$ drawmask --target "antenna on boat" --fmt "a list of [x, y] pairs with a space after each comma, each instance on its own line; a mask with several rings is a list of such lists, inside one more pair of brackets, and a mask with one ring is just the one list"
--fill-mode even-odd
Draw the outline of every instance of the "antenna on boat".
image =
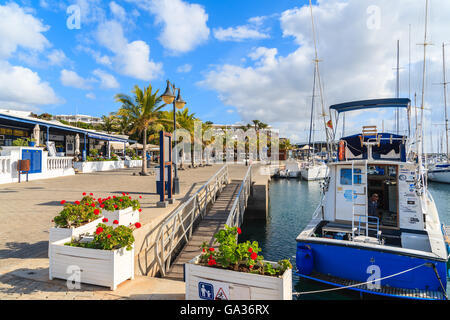
[[445, 52], [445, 43], [442, 43], [443, 64], [443, 79], [444, 99], [444, 107], [445, 125], [446, 145], [446, 150], [447, 160], [449, 160], [450, 159], [449, 154], [449, 145], [448, 128], [448, 124], [447, 103], [447, 86], [448, 82], [446, 82], [446, 73]]
[[[315, 54], [314, 63], [315, 61], [315, 70], [317, 73], [317, 79], [320, 92], [321, 103], [322, 109], [322, 115], [324, 123], [324, 127], [326, 135], [327, 150], [329, 158], [330, 160], [332, 157], [332, 146], [330, 143], [331, 138], [330, 135], [327, 125], [326, 115], [323, 97], [323, 90], [320, 76], [319, 65], [320, 60], [318, 58], [317, 48], [316, 37], [314, 22], [313, 10], [312, 5], [312, 1], [310, 0], [309, 1], [310, 10], [311, 14], [311, 18], [313, 38]], [[331, 121], [331, 117], [330, 115], [330, 119]]]

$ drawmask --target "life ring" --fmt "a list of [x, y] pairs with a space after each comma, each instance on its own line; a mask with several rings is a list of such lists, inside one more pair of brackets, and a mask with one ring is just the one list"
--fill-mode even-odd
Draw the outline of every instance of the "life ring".
[[342, 139], [339, 143], [339, 161], [344, 161], [345, 159], [345, 143]]

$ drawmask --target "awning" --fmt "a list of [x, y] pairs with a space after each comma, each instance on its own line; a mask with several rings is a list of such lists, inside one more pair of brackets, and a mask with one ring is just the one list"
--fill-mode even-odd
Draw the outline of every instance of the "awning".
[[381, 108], [408, 108], [411, 102], [409, 98], [392, 98], [390, 99], [382, 99], [366, 100], [350, 102], [339, 104], [334, 105], [330, 106], [330, 110], [335, 110], [340, 113], [343, 112], [358, 110], [362, 109]]
[[110, 147], [113, 149], [118, 150], [123, 150], [125, 146], [126, 147], [124, 143], [122, 142], [108, 142], [110, 143]]

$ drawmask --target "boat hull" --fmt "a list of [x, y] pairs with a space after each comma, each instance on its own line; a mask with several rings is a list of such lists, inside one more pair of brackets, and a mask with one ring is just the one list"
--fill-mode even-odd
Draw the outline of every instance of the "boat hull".
[[301, 175], [304, 180], [311, 181], [320, 180], [324, 179], [328, 176], [329, 170], [328, 166], [326, 165], [319, 165], [317, 166], [312, 166], [305, 168], [301, 170]]
[[429, 171], [428, 176], [428, 178], [430, 181], [443, 183], [450, 183], [450, 169], [445, 169], [447, 170], [437, 170]]
[[[380, 286], [414, 290], [442, 291], [442, 285], [445, 289], [447, 284], [446, 279], [447, 266], [445, 261], [429, 259], [429, 258], [363, 248], [310, 241], [298, 241], [297, 246], [297, 267], [299, 274], [308, 277], [310, 271], [338, 278], [352, 280], [361, 283], [382, 278], [417, 267], [417, 269], [378, 282]], [[306, 246], [310, 247], [312, 258], [312, 266], [310, 261], [305, 264], [305, 259], [301, 258], [302, 250]], [[426, 263], [434, 264], [441, 279], [441, 283], [437, 277], [434, 269], [430, 266], [419, 266]], [[375, 271], [376, 278], [371, 275]]]

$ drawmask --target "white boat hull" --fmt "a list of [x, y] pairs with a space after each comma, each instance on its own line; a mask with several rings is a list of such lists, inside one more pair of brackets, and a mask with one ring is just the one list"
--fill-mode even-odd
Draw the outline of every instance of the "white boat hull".
[[305, 168], [301, 170], [301, 174], [302, 178], [308, 181], [312, 181], [325, 179], [328, 175], [329, 171], [329, 169], [327, 165], [316, 165], [314, 166], [310, 166]]
[[430, 171], [428, 174], [428, 179], [431, 181], [435, 182], [448, 183], [450, 184], [450, 170], [443, 170], [441, 171]]

